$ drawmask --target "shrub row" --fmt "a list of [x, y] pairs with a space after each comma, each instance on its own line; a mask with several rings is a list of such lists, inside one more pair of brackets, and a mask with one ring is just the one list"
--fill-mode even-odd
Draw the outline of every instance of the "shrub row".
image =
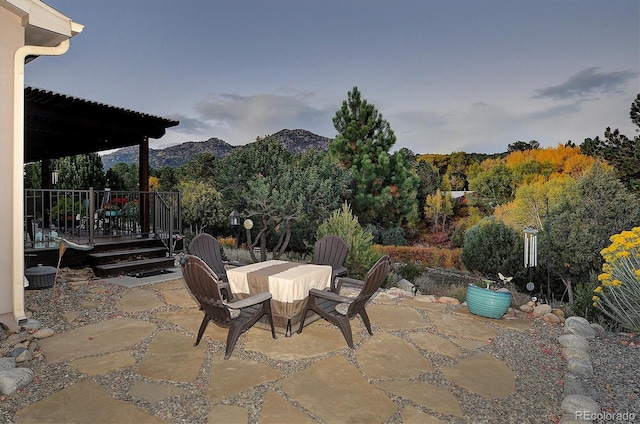
[[402, 262], [406, 263], [413, 262], [419, 262], [422, 266], [434, 268], [451, 268], [461, 270], [465, 269], [461, 260], [461, 249], [457, 248], [451, 249], [434, 247], [410, 246], [389, 246], [375, 245], [374, 248], [377, 253], [389, 255], [394, 262]]

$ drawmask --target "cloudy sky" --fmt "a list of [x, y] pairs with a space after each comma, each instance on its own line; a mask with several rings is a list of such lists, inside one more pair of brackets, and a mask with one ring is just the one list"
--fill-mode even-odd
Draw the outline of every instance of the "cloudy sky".
[[505, 151], [509, 142], [537, 140], [545, 147], [572, 140], [579, 145], [586, 137], [602, 136], [606, 127], [619, 128], [625, 135], [634, 136], [636, 130], [629, 118], [629, 107], [640, 90], [640, 3], [636, 0], [124, 0], [43, 0], [86, 28], [72, 40], [69, 52], [59, 57], [41, 57], [26, 66], [25, 84], [107, 104], [179, 120], [181, 124], [159, 140], [150, 140], [153, 149], [189, 141], [202, 141], [215, 137], [237, 146], [283, 129], [303, 129], [334, 138], [333, 116], [354, 86], [381, 112], [397, 135], [396, 148], [406, 147], [417, 153], [450, 153], [454, 151], [492, 153]]

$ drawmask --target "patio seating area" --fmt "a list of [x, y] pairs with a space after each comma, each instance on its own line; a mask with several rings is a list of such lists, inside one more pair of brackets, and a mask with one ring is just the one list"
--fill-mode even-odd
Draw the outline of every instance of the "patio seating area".
[[[78, 312], [94, 307], [101, 319], [56, 324], [56, 335], [39, 341], [44, 357], [38, 375], [65, 373], [55, 392], [19, 409], [15, 423], [64, 421], [72, 416], [77, 422], [106, 420], [147, 422], [242, 423], [294, 422], [298, 423], [389, 422], [471, 423], [479, 416], [491, 418], [493, 411], [514, 409], [511, 415], [496, 417], [496, 422], [517, 422], [524, 412], [512, 407], [522, 395], [519, 391], [539, 377], [522, 371], [522, 365], [507, 358], [500, 360], [492, 354], [493, 347], [508, 341], [523, 346], [531, 337], [532, 319], [492, 320], [470, 315], [466, 308], [427, 302], [425, 296], [414, 297], [400, 290], [378, 290], [367, 309], [374, 332], [371, 337], [359, 317], [352, 319], [354, 349], [348, 348], [339, 328], [322, 319], [308, 324], [301, 334], [274, 339], [267, 326], [252, 326], [238, 338], [232, 358], [224, 360], [228, 330], [212, 323], [206, 328], [201, 344], [193, 346], [203, 314], [187, 289], [184, 280], [175, 275], [169, 280], [129, 287], [120, 285], [121, 279], [78, 282], [61, 286], [79, 299], [96, 299], [102, 291], [110, 294], [99, 302], [77, 304]], [[27, 293], [27, 307], [38, 307], [39, 302], [48, 301], [44, 291]], [[543, 354], [539, 363], [525, 364], [529, 367], [553, 366], [553, 359]], [[529, 411], [533, 417], [550, 416], [543, 404], [537, 411]], [[345, 286], [340, 292], [353, 297], [358, 291]], [[550, 410], [554, 410], [559, 401], [549, 398]], [[70, 315], [69, 306], [59, 305]], [[83, 402], [74, 402], [81, 395]]]

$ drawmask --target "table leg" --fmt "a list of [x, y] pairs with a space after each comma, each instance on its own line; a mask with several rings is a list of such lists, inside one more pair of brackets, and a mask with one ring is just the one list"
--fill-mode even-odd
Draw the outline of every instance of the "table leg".
[[286, 331], [285, 332], [285, 337], [291, 337], [292, 333], [291, 328], [291, 319], [287, 319]]

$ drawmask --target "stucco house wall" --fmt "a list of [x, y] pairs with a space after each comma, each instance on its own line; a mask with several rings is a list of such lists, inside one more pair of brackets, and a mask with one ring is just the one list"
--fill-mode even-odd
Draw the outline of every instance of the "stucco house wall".
[[24, 106], [24, 56], [29, 55], [60, 55], [69, 47], [65, 44], [74, 35], [82, 31], [82, 26], [39, 0], [0, 0], [0, 215], [0, 321], [12, 327], [26, 319], [24, 312], [24, 280], [23, 213]]

